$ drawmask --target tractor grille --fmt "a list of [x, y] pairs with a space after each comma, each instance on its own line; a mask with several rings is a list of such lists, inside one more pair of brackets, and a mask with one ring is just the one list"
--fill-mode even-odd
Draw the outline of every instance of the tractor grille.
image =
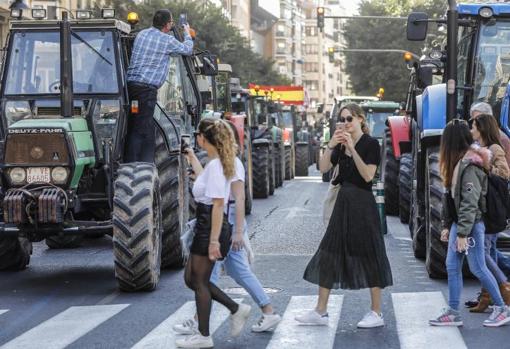
[[5, 146], [5, 164], [30, 165], [68, 165], [70, 160], [65, 135], [64, 133], [36, 133], [32, 134], [8, 134]]
[[[59, 107], [38, 107], [37, 110], [37, 114], [39, 118], [46, 116], [61, 116], [61, 108]], [[80, 116], [82, 113], [81, 107], [74, 107], [73, 110], [73, 116]]]

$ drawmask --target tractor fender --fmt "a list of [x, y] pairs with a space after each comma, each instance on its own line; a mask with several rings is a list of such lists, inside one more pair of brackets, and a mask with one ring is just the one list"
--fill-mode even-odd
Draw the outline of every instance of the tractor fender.
[[434, 138], [441, 136], [442, 132], [446, 125], [446, 84], [429, 85], [424, 91], [421, 100], [421, 112], [418, 113], [417, 118], [418, 125], [420, 132], [420, 139], [433, 137]]
[[230, 121], [234, 126], [237, 131], [239, 138], [240, 145], [240, 149], [244, 149], [244, 134], [245, 130], [244, 129], [245, 115], [241, 114], [235, 114], [230, 117], [229, 123]]
[[390, 129], [393, 151], [395, 157], [399, 159], [402, 153], [400, 145], [401, 142], [410, 142], [410, 119], [405, 116], [391, 116], [387, 118], [387, 123]]
[[269, 140], [265, 138], [260, 138], [252, 141], [253, 148], [254, 147], [259, 147], [270, 146], [270, 140]]

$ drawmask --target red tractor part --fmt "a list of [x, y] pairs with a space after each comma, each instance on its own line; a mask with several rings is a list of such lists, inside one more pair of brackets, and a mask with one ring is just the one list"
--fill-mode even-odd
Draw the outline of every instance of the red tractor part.
[[387, 122], [391, 132], [391, 141], [395, 158], [399, 159], [402, 154], [400, 147], [400, 142], [410, 142], [410, 125], [409, 118], [405, 116], [389, 116]]
[[237, 131], [239, 138], [240, 145], [240, 149], [244, 149], [244, 131], [245, 133], [244, 127], [246, 115], [242, 114], [234, 114], [230, 116], [229, 120], [235, 127]]

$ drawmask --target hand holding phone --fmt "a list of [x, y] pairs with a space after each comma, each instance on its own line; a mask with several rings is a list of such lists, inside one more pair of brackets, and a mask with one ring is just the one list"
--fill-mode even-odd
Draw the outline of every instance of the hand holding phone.
[[181, 137], [181, 153], [186, 154], [189, 149], [191, 149], [191, 135], [186, 134], [182, 134]]
[[337, 122], [336, 124], [336, 128], [337, 130], [341, 130], [344, 131], [345, 129], [345, 122]]

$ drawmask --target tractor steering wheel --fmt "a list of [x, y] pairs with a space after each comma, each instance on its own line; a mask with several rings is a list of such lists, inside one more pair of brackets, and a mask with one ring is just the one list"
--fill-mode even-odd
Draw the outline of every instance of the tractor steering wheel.
[[48, 89], [50, 93], [54, 90], [57, 92], [58, 91], [60, 91], [60, 80], [57, 80], [55, 81], [49, 85]]

